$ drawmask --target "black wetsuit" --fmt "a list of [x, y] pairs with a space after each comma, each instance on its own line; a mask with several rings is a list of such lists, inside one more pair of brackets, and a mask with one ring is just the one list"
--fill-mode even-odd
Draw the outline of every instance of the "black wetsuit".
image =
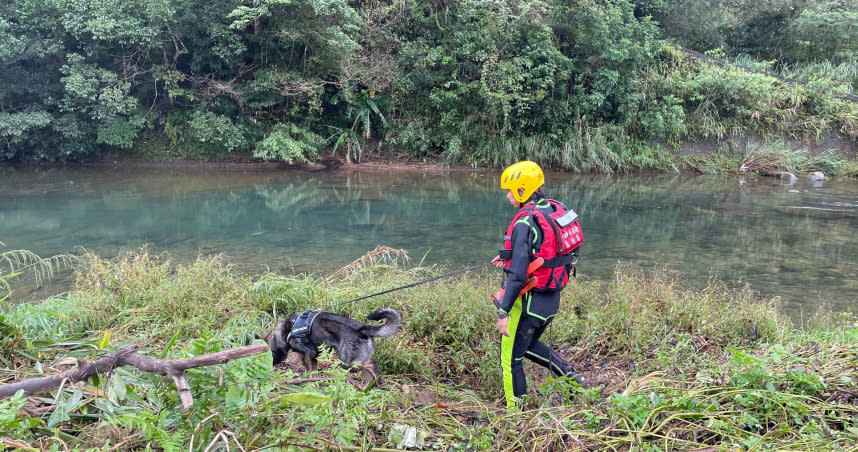
[[[527, 268], [532, 259], [533, 254], [540, 249], [543, 241], [543, 233], [537, 221], [528, 215], [520, 218], [513, 227], [510, 239], [511, 243], [510, 262], [505, 285], [504, 295], [499, 302], [499, 309], [509, 313], [508, 331], [511, 337], [502, 337], [501, 346], [502, 373], [507, 406], [514, 406], [517, 398], [526, 393], [526, 379], [523, 368], [523, 358], [527, 358], [551, 370], [554, 376], [575, 376], [574, 368], [539, 339], [559, 310], [560, 298], [560, 290], [546, 291], [532, 290], [519, 298], [518, 294], [526, 281]], [[544, 198], [531, 202], [547, 219], [554, 210]]]

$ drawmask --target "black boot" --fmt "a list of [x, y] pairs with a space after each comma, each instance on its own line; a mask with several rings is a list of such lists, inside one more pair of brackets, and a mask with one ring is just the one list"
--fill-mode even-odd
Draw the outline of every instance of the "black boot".
[[570, 371], [562, 377], [569, 380], [567, 381], [573, 382], [579, 385], [579, 386], [583, 386], [586, 380], [582, 375], [578, 374], [572, 369], [570, 367]]
[[580, 387], [585, 383], [585, 379], [582, 375], [578, 374], [570, 364], [564, 362], [561, 367], [563, 372], [558, 375], [555, 371], [554, 373], [556, 377], [565, 379], [571, 382], [577, 383]]

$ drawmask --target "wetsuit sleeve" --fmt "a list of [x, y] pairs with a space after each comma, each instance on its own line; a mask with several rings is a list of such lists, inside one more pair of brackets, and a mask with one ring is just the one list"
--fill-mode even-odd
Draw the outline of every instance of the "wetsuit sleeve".
[[530, 262], [532, 241], [532, 231], [529, 225], [526, 221], [520, 221], [514, 226], [511, 237], [511, 260], [503, 297], [499, 304], [499, 308], [506, 312], [509, 312], [526, 280], [526, 274], [527, 268]]

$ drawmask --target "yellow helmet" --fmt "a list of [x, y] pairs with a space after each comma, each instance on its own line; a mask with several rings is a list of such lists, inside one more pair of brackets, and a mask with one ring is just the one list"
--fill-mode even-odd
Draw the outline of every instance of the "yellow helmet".
[[[535, 191], [539, 189], [544, 183], [544, 175], [542, 169], [535, 163], [531, 161], [521, 161], [510, 166], [505, 169], [501, 176], [500, 185], [502, 189], [510, 190], [517, 201], [523, 203], [527, 201]], [[519, 189], [524, 189], [520, 194]]]

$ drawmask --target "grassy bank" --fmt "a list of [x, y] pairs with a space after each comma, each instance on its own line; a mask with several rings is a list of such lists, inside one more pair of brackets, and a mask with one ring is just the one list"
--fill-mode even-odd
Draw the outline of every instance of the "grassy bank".
[[740, 154], [722, 151], [704, 155], [683, 155], [678, 157], [685, 165], [704, 174], [727, 174], [750, 173], [766, 176], [785, 177], [789, 174], [796, 176], [805, 176], [818, 172], [827, 177], [854, 179], [858, 178], [858, 162], [849, 159], [845, 153], [832, 149], [813, 155], [803, 148], [796, 148], [781, 141], [748, 144], [747, 152]]
[[96, 359], [133, 342], [149, 357], [187, 357], [245, 345], [289, 311], [321, 307], [361, 319], [375, 307], [391, 306], [403, 312], [403, 328], [393, 337], [380, 340], [376, 356], [385, 376], [384, 383], [366, 392], [358, 391], [338, 367], [325, 366], [318, 381], [300, 383], [292, 365], [273, 370], [268, 353], [187, 372], [196, 405], [182, 412], [177, 391], [169, 379], [127, 367], [56, 393], [0, 400], [0, 443], [15, 450], [129, 449], [256, 450], [279, 447], [290, 450], [378, 450], [412, 447], [439, 450], [690, 450], [705, 448], [754, 449], [847, 450], [858, 442], [858, 329], [853, 318], [842, 313], [819, 317], [812, 330], [796, 331], [778, 309], [777, 300], [758, 300], [750, 288], [732, 289], [715, 281], [702, 291], [687, 290], [666, 271], [618, 266], [610, 284], [604, 286], [578, 278], [564, 293], [563, 310], [546, 337], [589, 379], [584, 387], [571, 387], [546, 376], [542, 368], [528, 367], [529, 395], [522, 410], [503, 409], [494, 314], [487, 299], [497, 282], [496, 270], [479, 271], [355, 302], [349, 300], [441, 274], [443, 269], [411, 266], [397, 250], [380, 250], [327, 278], [269, 274], [253, 277], [233, 273], [225, 256], [203, 257], [184, 265], [142, 248], [108, 261], [89, 254], [80, 261], [75, 290], [39, 303], [5, 308], [0, 319], [0, 383], [58, 373], [77, 358]]

